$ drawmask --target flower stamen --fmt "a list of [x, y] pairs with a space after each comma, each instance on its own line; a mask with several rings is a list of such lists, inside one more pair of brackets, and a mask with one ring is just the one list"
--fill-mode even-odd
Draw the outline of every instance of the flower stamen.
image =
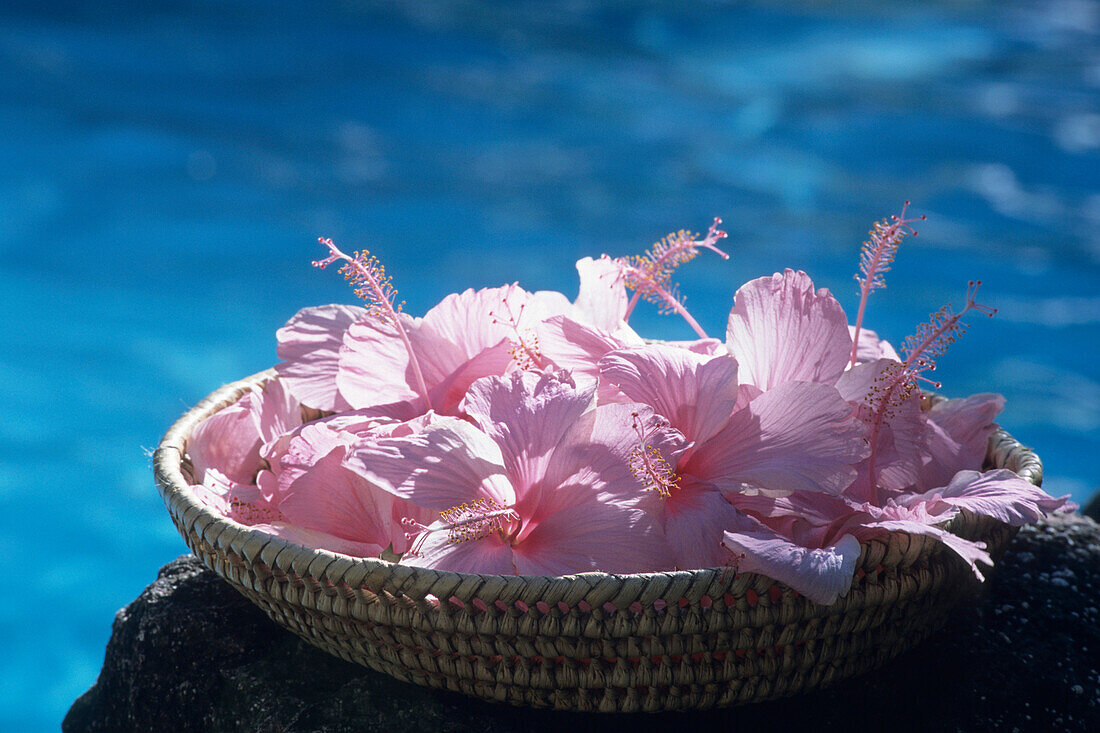
[[849, 365], [854, 366], [857, 358], [859, 338], [868, 298], [872, 291], [886, 288], [885, 274], [889, 271], [900, 243], [908, 235], [916, 237], [918, 233], [911, 226], [912, 222], [926, 220], [926, 215], [913, 219], [906, 219], [905, 214], [910, 201], [905, 201], [900, 215], [892, 215], [890, 219], [875, 222], [869, 234], [870, 239], [863, 243], [860, 259], [860, 273], [854, 276], [860, 286], [861, 298], [853, 334], [853, 345]]
[[[669, 498], [673, 490], [679, 489], [680, 477], [665, 458], [659, 448], [647, 442], [652, 432], [644, 429], [638, 413], [632, 413], [633, 427], [639, 438], [639, 444], [628, 454], [628, 463], [633, 475], [643, 483], [643, 491], [656, 491], [661, 499]], [[668, 426], [667, 422], [658, 420], [653, 429], [657, 429]]]
[[696, 258], [700, 248], [709, 249], [727, 260], [729, 255], [715, 246], [717, 241], [728, 236], [725, 232], [718, 229], [721, 219], [716, 217], [705, 238], [701, 239], [685, 230], [673, 233], [662, 239], [642, 255], [616, 258], [624, 284], [635, 291], [628, 305], [624, 319], [628, 319], [640, 297], [657, 305], [662, 313], [678, 312], [701, 338], [707, 338], [706, 334], [698, 323], [685, 308], [677, 287], [671, 280], [674, 270], [681, 264]]
[[533, 329], [520, 330], [519, 325], [526, 307], [526, 303], [519, 304], [518, 315], [513, 314], [506, 298], [502, 298], [502, 305], [507, 317], [506, 321], [495, 311], [488, 311], [493, 323], [506, 326], [514, 332], [516, 337], [509, 339], [509, 353], [514, 361], [521, 370], [538, 370], [542, 368], [543, 362], [537, 334]]
[[495, 532], [504, 533], [506, 523], [519, 521], [520, 517], [514, 509], [502, 505], [492, 498], [482, 497], [442, 511], [437, 521], [429, 527], [408, 517], [401, 519], [402, 525], [416, 530], [405, 533], [406, 540], [414, 540], [408, 554], [417, 556], [428, 535], [434, 532], [444, 531], [448, 532], [448, 542], [456, 544], [485, 538]]
[[974, 298], [981, 281], [969, 281], [967, 289], [965, 307], [956, 313], [949, 303], [930, 316], [929, 321], [919, 326], [916, 333], [906, 338], [902, 346], [906, 361], [890, 363], [874, 381], [865, 402], [867, 409], [863, 414], [870, 427], [868, 438], [872, 450], [868, 460], [874, 503], [878, 500], [874, 474], [876, 440], [883, 424], [889, 421], [917, 386], [917, 381], [924, 381], [938, 389], [941, 384], [923, 376], [923, 372], [936, 370], [936, 361], [969, 327], [962, 319], [969, 311], [976, 311], [991, 317], [997, 313], [996, 309], [977, 303]]
[[432, 409], [430, 397], [417, 356], [399, 317], [404, 304], [396, 302], [397, 291], [392, 287], [392, 279], [386, 275], [384, 266], [367, 249], [350, 256], [338, 249], [330, 238], [319, 238], [319, 243], [328, 248], [330, 253], [328, 257], [311, 263], [322, 270], [339, 259], [345, 262], [341, 271], [347, 281], [353, 285], [355, 294], [366, 302], [370, 317], [390, 322], [396, 330], [407, 352], [417, 388], [428, 409]]

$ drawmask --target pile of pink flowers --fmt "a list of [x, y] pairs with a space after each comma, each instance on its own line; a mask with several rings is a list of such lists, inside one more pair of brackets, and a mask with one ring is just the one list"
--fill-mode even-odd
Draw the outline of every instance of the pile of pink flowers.
[[[451, 294], [419, 319], [405, 315], [382, 265], [367, 252], [345, 255], [329, 240], [320, 268], [337, 261], [367, 307], [331, 305], [303, 309], [278, 331], [279, 376], [197, 426], [187, 447], [199, 495], [208, 506], [233, 520], [300, 544], [361, 557], [386, 557], [404, 564], [463, 572], [554, 576], [587, 571], [630, 573], [736, 565], [739, 572], [760, 572], [821, 603], [832, 603], [850, 588], [862, 541], [897, 531], [934, 536], [971, 565], [991, 562], [982, 544], [947, 533], [941, 526], [963, 509], [1019, 526], [1066, 506], [1008, 470], [980, 471], [1003, 397], [987, 393], [923, 408], [918, 382], [965, 327], [963, 317], [994, 312], [975, 301], [978, 283], [970, 283], [962, 309], [943, 308], [903, 343], [900, 353], [861, 325], [869, 294], [880, 287], [901, 240], [912, 231], [904, 215], [875, 224], [860, 259], [860, 309], [852, 327], [839, 302], [802, 272], [789, 270], [748, 282], [737, 290], [724, 341], [708, 337], [685, 308], [671, 279], [677, 266], [708, 249], [722, 256], [717, 219], [706, 235], [671, 234], [642, 256], [580, 260], [580, 295], [572, 302], [559, 292], [528, 292], [516, 285]], [[639, 299], [681, 315], [699, 336], [690, 342], [648, 342], [627, 324]], [[328, 415], [303, 424], [302, 406]]]

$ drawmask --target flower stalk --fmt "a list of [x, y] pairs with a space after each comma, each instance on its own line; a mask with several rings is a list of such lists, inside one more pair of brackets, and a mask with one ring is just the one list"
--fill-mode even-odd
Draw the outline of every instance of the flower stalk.
[[924, 215], [916, 219], [905, 219], [905, 213], [910, 202], [906, 200], [900, 215], [892, 215], [890, 219], [875, 222], [869, 234], [870, 238], [862, 246], [860, 261], [860, 273], [854, 276], [860, 287], [861, 296], [853, 336], [852, 349], [848, 367], [854, 366], [857, 358], [859, 338], [866, 307], [869, 296], [874, 290], [886, 288], [885, 274], [889, 271], [900, 243], [908, 235], [917, 236], [917, 232], [911, 227], [911, 222], [927, 219]]
[[729, 258], [728, 254], [715, 246], [717, 240], [727, 237], [727, 233], [718, 229], [722, 219], [716, 217], [705, 238], [700, 240], [686, 230], [681, 230], [662, 239], [642, 255], [618, 258], [614, 261], [619, 267], [625, 285], [634, 291], [623, 319], [627, 321], [639, 299], [644, 299], [657, 305], [662, 313], [677, 312], [701, 338], [707, 338], [707, 334], [686, 309], [677, 287], [670, 281], [677, 266], [697, 257], [701, 248], [709, 249], [725, 259]]
[[428, 409], [432, 409], [430, 397], [416, 353], [398, 315], [402, 310], [404, 303], [396, 303], [397, 290], [392, 287], [392, 279], [385, 273], [385, 269], [378, 259], [365, 249], [350, 256], [338, 249], [330, 238], [319, 238], [319, 243], [328, 248], [330, 253], [328, 257], [311, 263], [322, 270], [337, 260], [345, 261], [340, 271], [348, 282], [355, 287], [354, 293], [365, 302], [369, 316], [392, 323], [407, 352], [418, 391]]
[[871, 446], [868, 469], [871, 483], [872, 502], [878, 503], [878, 489], [874, 477], [876, 443], [883, 424], [892, 416], [892, 412], [916, 389], [918, 380], [927, 382], [937, 389], [942, 385], [923, 376], [924, 372], [936, 370], [936, 361], [969, 327], [962, 319], [968, 312], [975, 311], [991, 317], [997, 313], [996, 309], [977, 303], [975, 299], [976, 293], [981, 284], [981, 280], [968, 282], [965, 306], [956, 313], [949, 304], [942, 307], [902, 343], [902, 351], [906, 361], [893, 364], [877, 379], [868, 397], [868, 403], [872, 410], [868, 440]]

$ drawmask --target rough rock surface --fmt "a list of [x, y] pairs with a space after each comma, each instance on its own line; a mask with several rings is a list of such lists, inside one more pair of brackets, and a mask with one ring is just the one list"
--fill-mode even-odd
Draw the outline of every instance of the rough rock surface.
[[98, 682], [73, 704], [63, 724], [64, 731], [432, 731], [691, 730], [885, 729], [912, 730], [1043, 730], [1100, 731], [1100, 525], [1081, 515], [1064, 515], [1022, 530], [986, 586], [981, 602], [961, 610], [941, 633], [878, 671], [821, 692], [780, 701], [699, 713], [619, 716], [582, 715], [510, 708], [405, 684], [322, 653], [271, 623], [261, 612], [189, 555], [164, 566], [156, 582], [117, 615]]
[[1095, 491], [1090, 500], [1084, 503], [1080, 510], [1081, 514], [1090, 517], [1100, 523], [1100, 489]]

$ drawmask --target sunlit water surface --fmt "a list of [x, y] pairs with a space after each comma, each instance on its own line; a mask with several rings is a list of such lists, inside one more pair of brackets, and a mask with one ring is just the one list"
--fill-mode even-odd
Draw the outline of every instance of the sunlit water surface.
[[[338, 276], [309, 268], [320, 233], [353, 248], [369, 246], [384, 259], [411, 313], [421, 314], [448, 292], [518, 280], [526, 287], [575, 293], [574, 260], [589, 254], [638, 252], [669, 231], [725, 218], [731, 261], [694, 261], [681, 272], [688, 305], [712, 335], [721, 335], [734, 290], [743, 281], [787, 267], [803, 269], [854, 311], [857, 250], [872, 220], [896, 211], [906, 197], [927, 219], [870, 305], [868, 325], [897, 343], [941, 303], [960, 302], [968, 278], [983, 278], [983, 301], [1002, 309], [992, 322], [982, 317], [942, 361], [938, 376], [949, 396], [996, 390], [1009, 398], [1001, 423], [1038, 450], [1047, 465], [1047, 489], [1084, 499], [1100, 481], [1100, 225], [1100, 6], [1089, 0], [1063, 2], [869, 3], [841, 11], [708, 5], [688, 15], [677, 2], [639, 10], [626, 3], [401, 3], [411, 9], [350, 2], [318, 9], [311, 3], [141, 3], [0, 5], [0, 285], [4, 294], [0, 389], [9, 413], [0, 424], [0, 555], [6, 590], [0, 609], [0, 730], [55, 729], [66, 708], [96, 677], [113, 614], [150, 582], [159, 566], [186, 550], [154, 489], [147, 452], [177, 415], [217, 386], [274, 363], [274, 331], [301, 306], [353, 299]], [[633, 324], [652, 337], [689, 337], [684, 324], [646, 310]]]

